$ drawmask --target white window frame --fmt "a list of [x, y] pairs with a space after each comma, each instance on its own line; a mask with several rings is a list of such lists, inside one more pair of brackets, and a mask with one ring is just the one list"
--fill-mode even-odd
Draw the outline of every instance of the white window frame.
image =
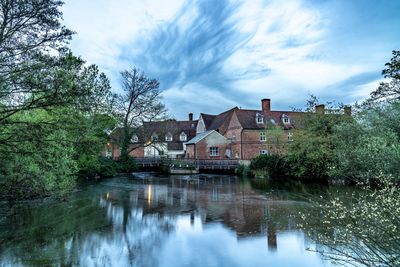
[[165, 136], [165, 141], [168, 142], [172, 142], [173, 141], [173, 137], [171, 133], [167, 133]]
[[265, 132], [260, 132], [259, 134], [260, 142], [266, 142], [267, 141], [267, 137]]
[[186, 133], [182, 132], [180, 135], [180, 141], [187, 141], [187, 137]]
[[285, 124], [290, 124], [290, 118], [286, 115], [284, 114], [282, 117], [282, 122]]
[[154, 133], [153, 133], [151, 137], [151, 141], [154, 142], [158, 142], [158, 135]]
[[269, 155], [269, 151], [267, 150], [260, 150], [259, 154], [260, 152], [260, 155]]
[[130, 142], [131, 141], [133, 143], [137, 143], [138, 142], [138, 138], [136, 134], [134, 134], [131, 138]]
[[263, 115], [259, 114], [257, 114], [256, 117], [256, 123], [259, 124], [263, 124], [264, 123], [264, 119]]
[[218, 156], [219, 154], [219, 148], [217, 147], [209, 147], [209, 155], [212, 156]]

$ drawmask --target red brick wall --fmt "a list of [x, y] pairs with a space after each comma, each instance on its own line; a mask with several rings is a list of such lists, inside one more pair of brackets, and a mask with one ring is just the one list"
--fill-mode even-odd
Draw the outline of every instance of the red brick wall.
[[218, 149], [218, 156], [210, 156], [209, 151], [209, 147], [210, 147], [207, 143], [206, 139], [204, 139], [200, 141], [195, 145], [187, 145], [186, 148], [186, 158], [208, 159], [226, 159], [225, 156], [225, 152], [227, 148], [226, 144], [222, 145], [217, 145]]
[[[144, 148], [139, 145], [130, 145], [130, 148], [137, 147], [136, 149], [132, 150], [129, 154], [130, 156], [135, 157], [144, 157]], [[112, 146], [112, 158], [114, 159], [118, 159], [121, 155], [121, 151], [118, 145], [114, 144]]]
[[261, 150], [267, 150], [271, 154], [287, 154], [287, 148], [289, 144], [287, 136], [289, 132], [293, 133], [293, 139], [296, 138], [296, 132], [292, 130], [290, 131], [282, 131], [282, 135], [280, 136], [279, 140], [273, 140], [267, 131], [266, 131], [267, 142], [260, 142], [260, 130], [244, 130], [242, 136], [242, 159], [249, 160], [259, 155]]

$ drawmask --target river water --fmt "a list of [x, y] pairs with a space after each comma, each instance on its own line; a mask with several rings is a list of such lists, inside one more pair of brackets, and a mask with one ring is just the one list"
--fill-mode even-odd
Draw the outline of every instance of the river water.
[[174, 176], [170, 177], [152, 173], [139, 173], [129, 177], [117, 177], [96, 183], [83, 185], [64, 202], [48, 200], [23, 202], [16, 204], [4, 203], [0, 205], [0, 266], [163, 266], [167, 267], [194, 266], [330, 266], [329, 262], [323, 260], [317, 253], [310, 251], [317, 246], [296, 227], [296, 217], [299, 211], [312, 208], [307, 201], [308, 196], [322, 191], [298, 183], [282, 185], [258, 184], [232, 176], [214, 175]]

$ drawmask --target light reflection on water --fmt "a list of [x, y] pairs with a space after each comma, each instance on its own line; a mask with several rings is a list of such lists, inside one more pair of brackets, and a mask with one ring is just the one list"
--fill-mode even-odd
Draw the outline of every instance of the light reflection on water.
[[[229, 176], [159, 177], [149, 174], [142, 174], [134, 178], [114, 178], [86, 188], [72, 197], [71, 201], [61, 204], [42, 203], [28, 208], [22, 206], [18, 208], [15, 215], [7, 219], [7, 225], [1, 224], [0, 232], [3, 243], [0, 247], [0, 265], [65, 265], [88, 266], [236, 266], [326, 266], [328, 262], [323, 262], [317, 254], [305, 250], [314, 245], [295, 226], [295, 222], [292, 215], [305, 208], [306, 204], [291, 200], [286, 194], [266, 194], [253, 189], [249, 183], [239, 181], [236, 177]], [[49, 230], [41, 231], [44, 223]], [[14, 219], [15, 225], [9, 225]]]

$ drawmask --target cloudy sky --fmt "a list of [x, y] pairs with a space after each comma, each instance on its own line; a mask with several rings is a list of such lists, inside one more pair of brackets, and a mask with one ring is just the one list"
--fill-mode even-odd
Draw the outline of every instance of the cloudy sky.
[[171, 114], [178, 119], [186, 118], [188, 112], [194, 112], [196, 117], [201, 113], [218, 113], [235, 106], [254, 109], [259, 108], [261, 98], [271, 98], [272, 108], [276, 110], [303, 106], [310, 93], [317, 95], [323, 101], [334, 100], [345, 103], [353, 103], [366, 97], [382, 80], [381, 71], [391, 56], [391, 50], [400, 50], [400, 0], [379, 1], [355, 0], [292, 0], [288, 1], [274, 0], [267, 1], [257, 0], [238, 1], [220, 0], [66, 0], [63, 9], [65, 24], [77, 33], [70, 45], [73, 52], [82, 57], [89, 63], [97, 64], [109, 77], [115, 91], [120, 90], [120, 71], [134, 66], [138, 67], [151, 77], [160, 80], [165, 102]]

